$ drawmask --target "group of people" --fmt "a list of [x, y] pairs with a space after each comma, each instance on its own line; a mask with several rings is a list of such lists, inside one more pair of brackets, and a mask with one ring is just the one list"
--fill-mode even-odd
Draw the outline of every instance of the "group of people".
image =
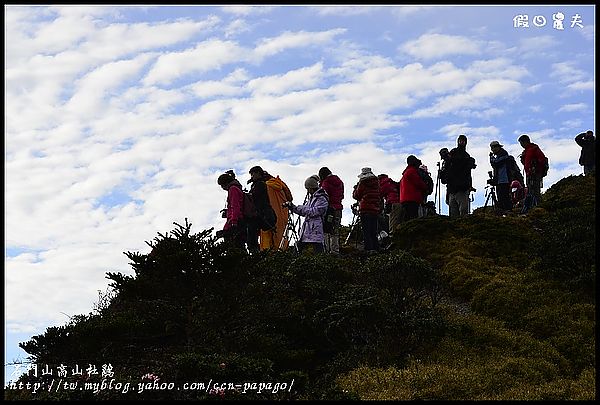
[[[269, 249], [288, 249], [289, 241], [285, 234], [286, 228], [290, 223], [290, 211], [305, 218], [297, 245], [300, 251], [310, 249], [316, 252], [323, 252], [325, 248], [329, 252], [339, 254], [339, 233], [343, 207], [341, 202], [344, 194], [344, 183], [326, 167], [321, 168], [318, 175], [313, 175], [307, 178], [304, 184], [307, 192], [304, 204], [294, 205], [292, 193], [286, 183], [277, 176], [273, 176], [259, 166], [254, 166], [249, 170], [250, 178], [247, 183], [252, 185], [249, 192], [244, 191], [232, 170], [220, 175], [216, 182], [227, 192], [227, 207], [222, 211], [226, 220], [223, 230], [217, 232], [217, 237], [222, 237], [231, 244], [241, 248], [247, 247], [248, 251], [252, 253]], [[330, 208], [332, 226], [330, 232], [324, 233], [323, 218]]]
[[[304, 183], [307, 193], [304, 204], [295, 204], [289, 187], [277, 176], [273, 176], [259, 166], [254, 166], [249, 170], [251, 187], [249, 192], [244, 191], [232, 170], [220, 175], [217, 182], [227, 193], [227, 207], [222, 211], [226, 221], [222, 231], [217, 232], [217, 236], [241, 248], [247, 247], [250, 252], [269, 249], [287, 249], [289, 241], [284, 232], [290, 224], [290, 212], [305, 218], [302, 225], [297, 245], [299, 251], [309, 250], [339, 254], [340, 244], [340, 230], [343, 208], [344, 182], [327, 167], [322, 167], [317, 174], [309, 176]], [[375, 175], [369, 167], [362, 168], [351, 196], [357, 201], [352, 206], [352, 212], [359, 217], [365, 251], [378, 251], [381, 247], [378, 238], [383, 217], [385, 223], [384, 228], [392, 235], [400, 222], [423, 216], [427, 198], [431, 191], [431, 178], [426, 168], [416, 156], [410, 155], [399, 182], [395, 182], [386, 174]], [[519, 203], [525, 208], [523, 212], [540, 202], [543, 177], [547, 174], [548, 160], [538, 145], [532, 142], [528, 135], [523, 134], [517, 140], [524, 149], [520, 157], [525, 177], [514, 159], [497, 140], [490, 143], [489, 162], [493, 170], [489, 172], [488, 186], [497, 189], [497, 211], [510, 211]], [[444, 148], [440, 150], [441, 166], [438, 162], [438, 180], [446, 186], [446, 203], [449, 207], [449, 217], [460, 217], [470, 214], [470, 193], [474, 191], [471, 172], [477, 167], [475, 160], [466, 150], [468, 139], [462, 134], [457, 137], [457, 146], [450, 150]], [[579, 162], [584, 168], [584, 175], [595, 174], [595, 138], [591, 130], [576, 136], [575, 140], [582, 149]]]

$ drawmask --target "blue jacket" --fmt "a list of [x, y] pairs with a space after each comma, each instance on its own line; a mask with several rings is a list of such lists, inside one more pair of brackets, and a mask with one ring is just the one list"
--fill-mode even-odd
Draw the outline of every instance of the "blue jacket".
[[507, 164], [509, 161], [509, 155], [507, 151], [500, 147], [497, 154], [490, 156], [490, 163], [493, 169], [493, 177], [495, 180], [496, 184], [506, 184], [510, 183], [509, 175], [507, 168]]
[[328, 195], [322, 188], [318, 188], [305, 205], [291, 205], [291, 211], [299, 215], [306, 217], [303, 223], [300, 240], [302, 242], [324, 243], [323, 218], [327, 210], [328, 204]]

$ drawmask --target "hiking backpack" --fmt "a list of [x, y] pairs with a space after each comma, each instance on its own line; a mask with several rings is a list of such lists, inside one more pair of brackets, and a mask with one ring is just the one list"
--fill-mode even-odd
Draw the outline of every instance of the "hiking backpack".
[[242, 214], [244, 219], [252, 219], [257, 217], [257, 211], [254, 203], [252, 197], [252, 195], [248, 192], [243, 191], [243, 205]]
[[509, 160], [506, 166], [507, 168], [507, 172], [509, 180], [509, 182], [516, 180], [522, 185], [524, 185], [524, 179], [519, 167], [516, 162], [516, 161], [512, 155], [509, 155]]
[[420, 176], [427, 186], [427, 191], [426, 189], [425, 195], [427, 196], [432, 194], [434, 190], [434, 183], [432, 178], [430, 174], [426, 171], [424, 169], [418, 168], [418, 172]]
[[543, 177], [547, 176], [549, 168], [549, 161], [547, 157], [544, 157], [544, 164], [542, 168], [541, 177]]

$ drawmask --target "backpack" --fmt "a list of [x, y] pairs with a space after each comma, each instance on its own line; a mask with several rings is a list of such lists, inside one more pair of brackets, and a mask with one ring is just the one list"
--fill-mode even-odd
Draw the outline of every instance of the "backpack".
[[509, 155], [509, 159], [507, 165], [506, 165], [509, 182], [516, 180], [523, 185], [524, 183], [524, 179], [519, 167], [516, 162], [516, 161], [512, 155]]
[[434, 189], [434, 183], [432, 178], [428, 172], [420, 168], [418, 168], [418, 172], [420, 176], [427, 186], [427, 191], [426, 189], [425, 195], [427, 196], [432, 194]]
[[541, 177], [543, 177], [547, 176], [549, 168], [549, 161], [547, 157], [544, 157], [544, 164], [542, 168], [541, 175]]
[[323, 232], [328, 234], [332, 234], [333, 233], [334, 223], [334, 209], [329, 205], [328, 204], [327, 210], [324, 216], [323, 217]]
[[254, 203], [252, 197], [252, 195], [248, 192], [243, 191], [243, 204], [242, 215], [244, 219], [253, 219], [257, 217], [257, 211]]

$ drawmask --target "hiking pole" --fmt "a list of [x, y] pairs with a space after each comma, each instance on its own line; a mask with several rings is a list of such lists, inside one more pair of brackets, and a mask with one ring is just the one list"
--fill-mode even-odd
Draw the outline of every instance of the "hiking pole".
[[438, 169], [437, 172], [435, 191], [434, 197], [434, 201], [437, 205], [438, 209], [437, 208], [438, 214], [441, 214], [441, 191], [440, 166], [440, 162], [436, 163]]

